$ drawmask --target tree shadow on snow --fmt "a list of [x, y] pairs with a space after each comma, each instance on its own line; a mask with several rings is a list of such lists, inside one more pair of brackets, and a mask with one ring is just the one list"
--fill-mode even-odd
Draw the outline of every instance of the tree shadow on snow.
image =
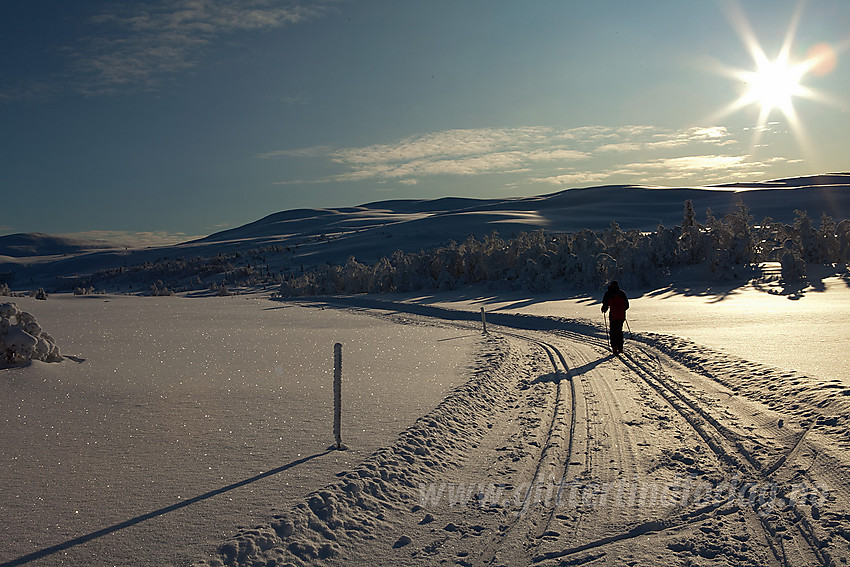
[[650, 297], [665, 298], [679, 296], [704, 298], [714, 304], [741, 293], [744, 287], [748, 287], [767, 294], [787, 297], [791, 300], [798, 300], [810, 293], [821, 293], [827, 291], [826, 279], [833, 278], [841, 280], [846, 286], [850, 288], [850, 272], [845, 265], [811, 264], [807, 265], [807, 275], [805, 280], [798, 282], [782, 282], [778, 265], [772, 266], [759, 266], [740, 273], [738, 278], [724, 281], [713, 281], [707, 277], [700, 278], [695, 270], [686, 268], [674, 273], [667, 285], [651, 290], [630, 290], [630, 298]]
[[285, 471], [332, 452], [330, 449], [323, 452], [304, 457], [255, 476], [200, 495], [124, 521], [96, 531], [32, 553], [4, 563], [0, 563], [0, 567], [11, 567], [25, 564], [54, 554], [118, 531], [197, 503], [250, 484]]
[[483, 292], [480, 288], [472, 287], [467, 290], [447, 293], [437, 295], [433, 294], [419, 295], [405, 299], [415, 304], [430, 305], [447, 301], [452, 302], [468, 302], [471, 306], [484, 307], [491, 306], [495, 304], [503, 304], [491, 309], [487, 308], [487, 312], [508, 311], [520, 309], [547, 302], [567, 299], [590, 303], [599, 302], [604, 291], [599, 291], [599, 298], [594, 298], [585, 291], [579, 291], [572, 289], [567, 289], [543, 292], [537, 292], [510, 290]]

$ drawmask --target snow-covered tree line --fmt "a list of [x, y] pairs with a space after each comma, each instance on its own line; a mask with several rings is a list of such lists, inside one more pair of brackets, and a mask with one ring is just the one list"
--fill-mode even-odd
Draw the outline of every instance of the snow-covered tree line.
[[73, 289], [76, 294], [93, 293], [97, 286], [125, 287], [130, 291], [145, 291], [152, 295], [170, 295], [175, 292], [197, 290], [207, 288], [222, 295], [222, 288], [226, 290], [228, 285], [245, 286], [279, 285], [283, 278], [279, 273], [272, 272], [268, 265], [261, 265], [271, 256], [279, 255], [292, 256], [292, 250], [288, 247], [271, 245], [243, 252], [235, 251], [211, 256], [162, 258], [140, 264], [103, 269], [83, 277], [70, 279], [64, 282], [64, 289]]
[[677, 266], [705, 265], [712, 279], [727, 280], [739, 277], [746, 266], [765, 261], [781, 261], [783, 278], [789, 282], [805, 278], [806, 263], [847, 263], [850, 258], [850, 220], [837, 223], [823, 215], [818, 229], [805, 211], [796, 211], [796, 220], [791, 226], [766, 218], [756, 226], [747, 207], [741, 201], [734, 212], [719, 219], [708, 209], [704, 223], [698, 221], [691, 201], [686, 201], [683, 223], [669, 229], [660, 224], [655, 231], [622, 230], [615, 221], [604, 231], [584, 230], [570, 234], [524, 233], [505, 240], [495, 232], [479, 240], [472, 235], [460, 244], [453, 242], [433, 250], [410, 253], [398, 251], [368, 266], [352, 256], [342, 265], [327, 264], [286, 277], [280, 288], [280, 295], [288, 296], [347, 293], [441, 290], [476, 284], [497, 289], [519, 289], [540, 292], [556, 289], [598, 287], [614, 278], [630, 287], [643, 287], [659, 283]]

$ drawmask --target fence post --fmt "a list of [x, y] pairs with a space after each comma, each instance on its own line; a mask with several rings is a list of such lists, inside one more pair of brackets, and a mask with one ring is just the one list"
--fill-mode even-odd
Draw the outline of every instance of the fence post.
[[334, 346], [334, 434], [337, 451], [343, 449], [341, 437], [341, 391], [342, 369], [342, 344], [337, 342]]
[[480, 309], [483, 328], [483, 333], [487, 335], [487, 330], [485, 314], [484, 307], [481, 307]]

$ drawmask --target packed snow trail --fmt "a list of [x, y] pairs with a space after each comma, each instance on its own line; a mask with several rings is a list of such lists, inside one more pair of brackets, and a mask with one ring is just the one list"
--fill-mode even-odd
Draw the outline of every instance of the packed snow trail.
[[[637, 337], [622, 358], [609, 355], [601, 328], [548, 318], [496, 314], [489, 317], [489, 364], [389, 447], [380, 451], [288, 516], [280, 516], [269, 528], [244, 531], [222, 548], [221, 563], [244, 565], [322, 561], [395, 565], [445, 564], [476, 565], [578, 565], [592, 562], [665, 565], [707, 561], [739, 565], [834, 565], [850, 559], [850, 499], [842, 477], [848, 470], [845, 419], [828, 414], [844, 407], [841, 394], [821, 399], [821, 403], [771, 407], [744, 395], [701, 368], [716, 359], [709, 350], [691, 347], [690, 356], [706, 364], [681, 364], [667, 354], [677, 355], [664, 336]], [[435, 317], [467, 329], [480, 328], [479, 314], [360, 298], [316, 302], [402, 322], [421, 317]], [[775, 378], [760, 365], [749, 364], [750, 370]]]

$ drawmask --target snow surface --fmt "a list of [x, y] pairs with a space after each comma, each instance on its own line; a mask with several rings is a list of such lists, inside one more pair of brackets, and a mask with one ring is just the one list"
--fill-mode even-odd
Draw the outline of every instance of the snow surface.
[[[578, 529], [575, 505], [532, 521], [549, 528], [541, 541], [521, 514], [523, 479], [558, 477], [566, 448], [583, 442], [598, 449], [568, 457], [587, 472], [567, 472], [571, 484], [588, 491], [586, 482], [676, 486], [697, 469], [696, 481], [714, 485], [729, 477], [688, 423], [606, 354], [596, 299], [458, 297], [362, 297], [278, 302], [255, 297], [202, 298], [52, 295], [49, 301], [18, 300], [52, 330], [71, 360], [0, 371], [0, 410], [4, 418], [0, 512], [13, 529], [4, 542], [0, 564], [67, 545], [101, 530], [109, 532], [38, 558], [36, 565], [215, 565], [228, 558], [246, 565], [261, 557], [287, 562], [393, 565], [450, 562], [523, 564], [528, 541], [535, 541], [538, 564], [569, 550], [568, 559], [628, 557], [636, 564], [668, 564], [716, 554], [735, 564], [771, 564], [771, 550], [764, 542], [741, 547], [734, 534], [758, 537], [740, 506], [701, 516], [693, 529], [656, 533], [653, 522], [683, 522], [675, 508], [594, 508]], [[673, 332], [686, 330], [673, 314], [684, 309], [696, 321], [714, 312], [718, 330], [735, 321], [744, 334], [761, 328], [761, 323], [738, 313], [759, 296], [791, 306], [847, 300], [846, 286], [828, 281], [824, 291], [795, 301], [750, 289], [722, 300], [740, 307], [720, 311], [703, 296], [646, 295], [632, 300], [637, 341], [627, 347], [657, 348], [668, 379], [680, 380], [705, 408], [717, 407], [718, 415], [766, 466], [788, 456], [792, 471], [829, 486], [833, 501], [821, 503], [825, 520], [834, 524], [849, 502], [841, 489], [850, 443], [845, 422], [849, 388], [720, 353], [647, 327], [644, 321], [666, 321]], [[422, 499], [422, 486], [493, 483], [507, 491], [501, 510]], [[344, 343], [344, 452], [331, 451], [331, 352], [334, 341]], [[552, 410], [569, 398], [537, 340], [557, 346], [566, 357], [582, 406]], [[480, 334], [479, 306], [487, 306], [492, 335], [485, 341]], [[572, 551], [614, 534], [602, 551]], [[825, 546], [834, 558], [849, 546], [838, 541]], [[588, 425], [568, 433], [568, 416]], [[811, 554], [788, 559], [789, 565], [806, 565]], [[735, 348], [722, 337], [715, 341], [729, 353]], [[803, 448], [794, 445], [817, 423]], [[798, 317], [800, 332], [811, 323]], [[421, 311], [438, 305], [444, 312]]]
[[[0, 370], [0, 412], [4, 432], [0, 442], [0, 515], [8, 527], [0, 551], [0, 565], [287, 465], [291, 468], [186, 507], [138, 523], [38, 560], [35, 565], [182, 565], [209, 552], [239, 527], [266, 519], [273, 510], [286, 509], [392, 440], [419, 416], [433, 409], [448, 391], [464, 381], [478, 335], [429, 324], [403, 324], [332, 310], [308, 309], [237, 297], [197, 299], [51, 295], [49, 302], [18, 298], [17, 302], [34, 313], [75, 361]], [[335, 341], [343, 345], [343, 440], [351, 450], [325, 452], [332, 443], [332, 354]]]
[[[717, 350], [776, 367], [799, 371], [811, 377], [838, 379], [850, 385], [850, 339], [847, 335], [848, 315], [850, 311], [850, 286], [844, 278], [830, 277], [822, 280], [817, 288], [809, 287], [794, 295], [781, 295], [778, 287], [751, 283], [738, 287], [706, 284], [697, 280], [680, 279], [677, 286], [653, 290], [626, 290], [632, 300], [628, 314], [629, 325], [633, 332], [653, 332], [681, 336]], [[502, 293], [495, 297], [487, 294], [470, 298], [464, 293], [445, 293], [423, 296], [419, 294], [395, 295], [391, 298], [401, 301], [477, 311], [483, 306], [488, 312], [519, 313], [576, 319], [601, 326], [605, 324], [599, 306], [601, 291], [595, 296], [582, 295], [565, 298], [557, 294]]]
[[[592, 563], [638, 565], [789, 565], [844, 564], [850, 557], [847, 516], [850, 433], [846, 419], [850, 405], [850, 388], [836, 380], [818, 379], [725, 354], [675, 336], [641, 332], [627, 343], [627, 355], [617, 358], [608, 354], [601, 325], [561, 318], [492, 312], [484, 368], [389, 445], [286, 512], [276, 514], [266, 523], [239, 532], [199, 565], [359, 564], [382, 565], [579, 565]], [[384, 296], [358, 296], [300, 301], [347, 310], [392, 309], [412, 317], [436, 318], [466, 328], [478, 327], [474, 297], [455, 302], [454, 309], [415, 301], [391, 302]]]

